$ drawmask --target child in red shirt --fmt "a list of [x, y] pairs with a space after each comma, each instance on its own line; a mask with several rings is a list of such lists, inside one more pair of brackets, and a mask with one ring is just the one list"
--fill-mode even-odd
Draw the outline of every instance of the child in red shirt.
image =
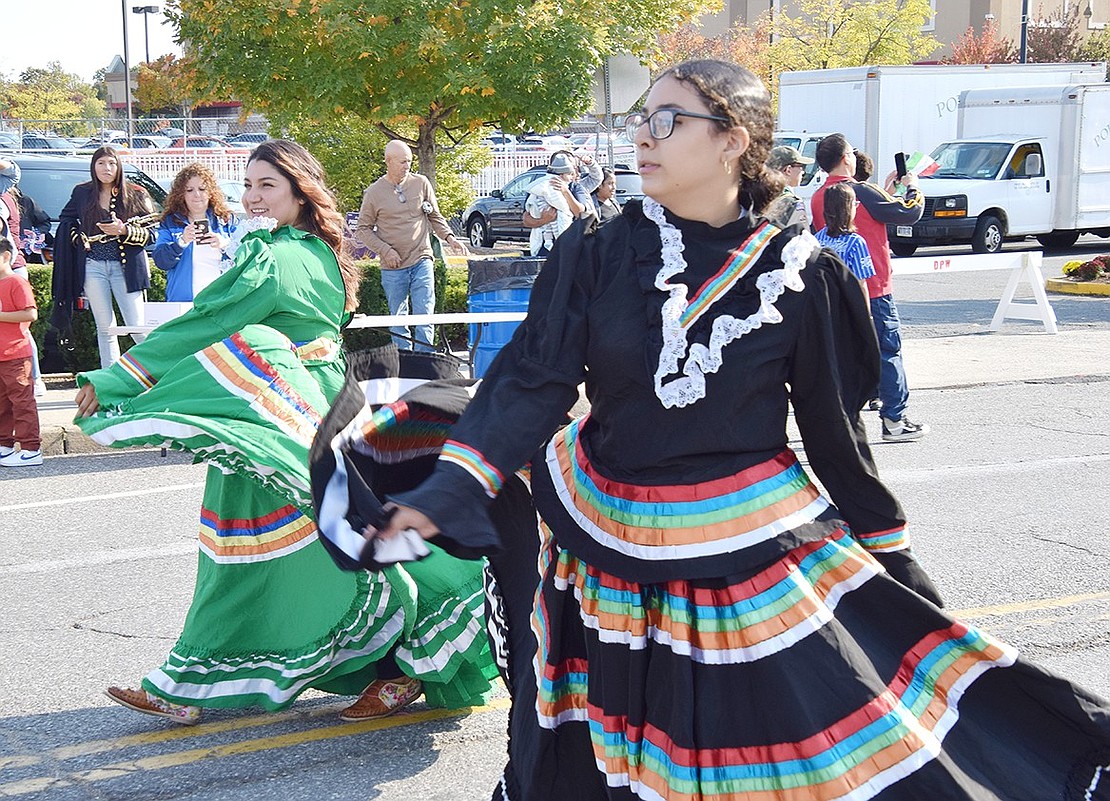
[[[13, 271], [14, 245], [6, 238], [0, 238], [0, 466], [7, 467], [42, 465], [40, 430], [32, 376], [32, 346], [29, 334], [30, 323], [37, 319], [37, 311], [30, 283]], [[18, 441], [20, 450], [14, 447]]]

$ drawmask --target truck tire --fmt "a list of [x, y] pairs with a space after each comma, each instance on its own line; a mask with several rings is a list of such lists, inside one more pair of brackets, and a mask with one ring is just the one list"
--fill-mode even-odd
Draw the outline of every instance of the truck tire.
[[902, 257], [908, 257], [913, 256], [916, 251], [918, 246], [914, 244], [901, 242], [890, 242], [890, 247], [895, 256]]
[[491, 247], [493, 243], [491, 239], [486, 221], [480, 214], [474, 214], [467, 223], [466, 231], [468, 240], [471, 246], [476, 247]]
[[1049, 248], [1058, 248], [1063, 249], [1070, 248], [1077, 240], [1079, 235], [1079, 231], [1055, 231], [1045, 234], [1037, 235], [1038, 242], [1043, 246]]
[[994, 253], [999, 251], [1002, 245], [1004, 232], [1001, 221], [997, 217], [990, 215], [984, 215], [979, 219], [972, 237], [972, 248], [975, 253]]

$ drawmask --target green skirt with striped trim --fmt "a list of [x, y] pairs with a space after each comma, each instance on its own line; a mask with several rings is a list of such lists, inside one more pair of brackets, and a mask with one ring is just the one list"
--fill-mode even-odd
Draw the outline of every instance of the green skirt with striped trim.
[[497, 674], [484, 632], [482, 563], [458, 560], [437, 549], [424, 561], [371, 574], [339, 570], [319, 542], [309, 492], [307, 453], [317, 426], [342, 380], [342, 362], [333, 355], [320, 359], [318, 350], [293, 347], [287, 338], [272, 329], [254, 326], [180, 361], [146, 392], [76, 422], [97, 442], [114, 447], [159, 446], [188, 451], [209, 464], [200, 517], [197, 580], [183, 632], [164, 664], [146, 676], [142, 687], [172, 702], [215, 708], [259, 706], [272, 711], [286, 707], [308, 687], [343, 694], [359, 694], [376, 676], [375, 663], [391, 650], [404, 673], [423, 680], [429, 705], [459, 707], [483, 703]]

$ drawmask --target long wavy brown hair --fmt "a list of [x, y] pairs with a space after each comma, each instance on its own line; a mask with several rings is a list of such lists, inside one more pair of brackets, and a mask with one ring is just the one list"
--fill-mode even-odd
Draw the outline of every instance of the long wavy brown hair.
[[291, 182], [294, 195], [304, 201], [297, 227], [317, 236], [330, 246], [336, 255], [343, 278], [346, 298], [345, 311], [354, 311], [357, 307], [358, 299], [357, 295], [361, 274], [350, 256], [344, 235], [345, 222], [337, 207], [336, 199], [327, 186], [323, 166], [304, 147], [292, 141], [277, 139], [260, 143], [251, 154], [247, 162], [266, 161]]
[[208, 194], [208, 210], [226, 224], [230, 221], [232, 214], [226, 203], [224, 192], [219, 188], [215, 175], [205, 166], [199, 163], [189, 163], [175, 177], [164, 203], [163, 219], [175, 217], [184, 222], [188, 222], [189, 214], [185, 199], [185, 189], [189, 181], [196, 177], [200, 178]]

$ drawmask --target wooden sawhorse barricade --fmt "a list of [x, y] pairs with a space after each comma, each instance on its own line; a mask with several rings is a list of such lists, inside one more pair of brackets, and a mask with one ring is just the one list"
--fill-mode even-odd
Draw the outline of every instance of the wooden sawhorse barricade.
[[[927, 257], [897, 258], [892, 260], [892, 272], [896, 276], [958, 272], [967, 271], [1010, 270], [1010, 275], [989, 327], [991, 331], [998, 331], [1006, 319], [1037, 321], [1042, 323], [1047, 333], [1057, 334], [1056, 315], [1047, 298], [1040, 269], [1043, 255], [1042, 251], [1017, 251], [991, 254]], [[1028, 282], [1034, 297], [1033, 302], [1014, 300], [1014, 295], [1023, 280]]]

